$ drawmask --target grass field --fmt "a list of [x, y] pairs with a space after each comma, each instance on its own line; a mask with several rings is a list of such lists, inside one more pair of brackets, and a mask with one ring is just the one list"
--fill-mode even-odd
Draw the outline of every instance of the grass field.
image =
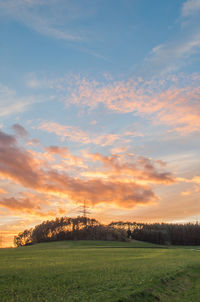
[[159, 248], [155, 245], [141, 242], [122, 243], [118, 242], [88, 241], [65, 241], [61, 242], [56, 242], [39, 244], [32, 246], [13, 249], [0, 249], [0, 302], [42, 302], [46, 301], [51, 302], [59, 302], [63, 301], [76, 302], [112, 302], [165, 301], [196, 302], [200, 301], [200, 252], [197, 247], [185, 248]]

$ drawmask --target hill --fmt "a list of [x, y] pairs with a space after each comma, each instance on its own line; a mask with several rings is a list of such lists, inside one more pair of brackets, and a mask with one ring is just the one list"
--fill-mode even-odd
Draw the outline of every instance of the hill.
[[99, 302], [103, 301], [107, 302], [156, 301], [178, 301], [185, 302], [200, 301], [200, 252], [195, 248], [163, 248], [157, 245], [134, 241], [133, 242], [85, 241], [63, 241], [59, 242], [42, 243], [31, 246], [23, 247], [12, 249], [0, 249], [0, 281], [1, 302], [58, 302], [62, 301], [79, 302]]

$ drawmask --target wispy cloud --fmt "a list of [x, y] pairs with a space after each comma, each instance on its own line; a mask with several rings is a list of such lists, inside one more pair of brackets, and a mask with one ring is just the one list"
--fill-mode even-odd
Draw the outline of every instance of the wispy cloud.
[[21, 97], [16, 94], [16, 92], [1, 84], [0, 85], [0, 117], [10, 116], [9, 115], [21, 113], [30, 109], [32, 105], [38, 103], [42, 101], [40, 97], [29, 96]]
[[200, 10], [200, 0], [187, 0], [187, 1], [183, 3], [182, 10], [182, 16], [187, 17], [185, 16], [190, 16], [194, 14], [197, 14]]
[[79, 41], [83, 39], [83, 32], [80, 30], [73, 30], [72, 25], [74, 21], [86, 15], [89, 15], [91, 10], [87, 11], [83, 3], [76, 3], [71, 1], [53, 0], [37, 0], [33, 1], [29, 0], [0, 0], [0, 4], [1, 14], [4, 14], [22, 23], [36, 31], [44, 35], [50, 36], [59, 39], [73, 41]]
[[103, 134], [92, 133], [85, 131], [84, 131], [79, 128], [75, 126], [71, 126], [59, 124], [60, 123], [50, 122], [42, 122], [38, 127], [38, 129], [49, 132], [49, 133], [53, 133], [61, 137], [62, 141], [69, 139], [70, 141], [77, 142], [83, 144], [92, 144], [104, 146], [112, 145], [115, 142], [120, 140], [124, 140], [125, 139], [118, 134], [111, 134], [113, 133]]
[[145, 59], [142, 67], [142, 71], [152, 75], [159, 74], [164, 74], [174, 72], [178, 70], [191, 62], [189, 59], [194, 55], [199, 53], [200, 49], [200, 0], [188, 0], [183, 3], [181, 11], [181, 15], [177, 21], [178, 31], [176, 35], [172, 35], [168, 40], [163, 42], [162, 44], [156, 45]]
[[194, 31], [187, 34], [181, 35], [177, 38], [162, 44], [155, 46], [149, 55], [144, 61], [143, 67], [145, 70], [153, 68], [153, 73], [171, 73], [177, 71], [181, 67], [188, 63], [184, 60], [199, 52], [200, 48], [200, 30], [192, 30]]

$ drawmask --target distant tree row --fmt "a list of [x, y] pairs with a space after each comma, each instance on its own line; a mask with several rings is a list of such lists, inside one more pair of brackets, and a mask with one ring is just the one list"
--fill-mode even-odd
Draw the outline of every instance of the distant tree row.
[[97, 220], [83, 217], [71, 218], [65, 217], [57, 218], [54, 220], [49, 221], [45, 221], [31, 229], [23, 231], [17, 235], [14, 239], [14, 244], [17, 246], [31, 245], [35, 243], [54, 241], [67, 240], [100, 240], [123, 241], [127, 241], [127, 233], [125, 229], [121, 228], [117, 228], [100, 224]]
[[181, 224], [172, 224], [162, 223], [146, 224], [133, 222], [123, 222], [113, 222], [109, 226], [122, 228], [123, 226], [127, 231], [128, 237], [138, 240], [151, 242], [153, 243], [162, 244], [183, 245], [200, 245], [200, 223], [191, 224], [193, 223]]
[[182, 245], [200, 245], [200, 224], [198, 223], [194, 224], [190, 223], [184, 224], [166, 224], [162, 223], [164, 224], [144, 224], [142, 228], [138, 229], [135, 229], [132, 233], [132, 237], [137, 240], [147, 241], [155, 243], [163, 244]]
[[129, 238], [137, 240], [146, 241], [159, 244], [186, 245], [200, 245], [200, 223], [192, 224], [193, 223], [182, 224], [168, 224], [164, 223], [160, 224], [159, 223], [149, 224], [130, 222], [113, 222], [107, 225], [100, 224], [97, 220], [79, 216], [75, 218], [64, 217], [49, 221], [45, 221], [31, 229], [22, 232], [15, 236], [14, 241], [15, 245], [18, 246], [30, 245], [35, 243], [52, 241], [69, 240], [106, 240], [125, 241]]

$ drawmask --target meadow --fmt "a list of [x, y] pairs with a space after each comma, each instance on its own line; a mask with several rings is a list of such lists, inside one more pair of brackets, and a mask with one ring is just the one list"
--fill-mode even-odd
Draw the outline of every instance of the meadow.
[[128, 242], [80, 241], [59, 241], [61, 242], [42, 243], [26, 247], [4, 249], [0, 249], [0, 302], [59, 302], [63, 301], [76, 302], [109, 302], [168, 301], [195, 302], [200, 301], [200, 252], [199, 247], [168, 247], [136, 241]]

